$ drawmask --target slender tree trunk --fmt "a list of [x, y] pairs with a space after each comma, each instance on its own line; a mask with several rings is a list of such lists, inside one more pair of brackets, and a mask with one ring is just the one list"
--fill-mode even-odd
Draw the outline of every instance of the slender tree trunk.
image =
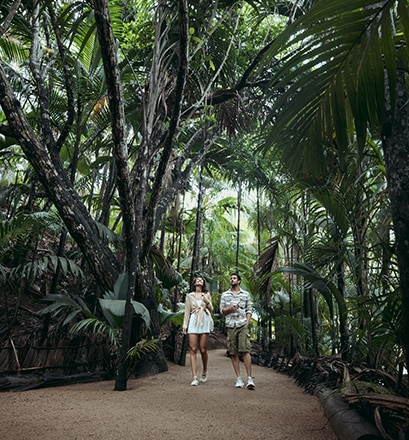
[[[336, 268], [336, 273], [337, 287], [340, 293], [343, 298], [345, 297], [345, 279], [344, 268], [342, 264], [338, 264]], [[348, 341], [347, 331], [347, 327], [345, 322], [342, 318], [340, 321], [339, 329], [340, 335], [340, 340], [343, 341]], [[348, 343], [344, 344], [341, 342], [341, 351], [342, 359], [349, 360], [349, 354]], [[335, 347], [333, 344], [332, 352], [335, 353]], [[335, 337], [335, 333], [333, 336]]]
[[[199, 178], [199, 184], [197, 201], [196, 210], [196, 215], [195, 234], [194, 239], [192, 260], [191, 267], [191, 277], [193, 277], [195, 272], [199, 269], [200, 247], [201, 228], [202, 220], [202, 211], [203, 189], [203, 161], [202, 161]], [[194, 280], [190, 279], [191, 283]]]
[[[190, 281], [190, 285], [193, 289], [193, 281], [195, 274], [199, 269], [200, 247], [200, 241], [202, 225], [202, 212], [203, 190], [203, 180], [204, 160], [202, 160], [199, 177], [199, 184], [197, 201], [196, 210], [196, 216], [195, 231], [193, 247], [191, 267]], [[188, 346], [188, 337], [185, 333], [183, 337], [181, 355], [179, 360], [179, 364], [185, 365]]]
[[[292, 318], [294, 314], [293, 293], [294, 281], [294, 275], [290, 273], [288, 290], [289, 298], [289, 317]], [[292, 356], [296, 353], [297, 349], [296, 345], [295, 347], [294, 337], [292, 334], [290, 337], [288, 352], [289, 355]], [[293, 265], [294, 261], [294, 245], [291, 245], [291, 246], [287, 254], [288, 256], [289, 254], [289, 265]]]
[[[373, 351], [371, 324], [371, 313], [368, 309], [368, 270], [368, 259], [366, 243], [366, 235], [368, 228], [368, 213], [365, 207], [364, 195], [358, 190], [356, 197], [355, 206], [357, 207], [353, 222], [352, 230], [354, 239], [354, 246], [355, 262], [354, 273], [357, 292], [358, 308], [358, 328], [366, 332], [367, 344], [367, 355], [366, 355], [368, 366], [374, 367], [374, 361], [376, 356]], [[363, 173], [360, 165], [356, 171], [356, 175], [359, 176]]]
[[307, 337], [307, 342], [306, 346], [307, 350], [313, 352], [314, 356], [318, 357], [319, 355], [318, 341], [317, 328], [318, 328], [317, 323], [316, 302], [314, 296], [313, 289], [309, 288], [304, 288], [304, 314], [305, 318], [309, 318], [311, 325], [311, 347], [309, 347], [309, 342]]
[[178, 67], [176, 81], [176, 85], [172, 100], [173, 106], [169, 122], [169, 127], [160, 142], [158, 151], [161, 151], [160, 159], [151, 192], [146, 214], [147, 218], [144, 243], [142, 251], [142, 256], [148, 255], [154, 238], [158, 221], [157, 214], [158, 205], [160, 204], [166, 179], [163, 177], [169, 174], [173, 151], [174, 141], [179, 125], [182, 107], [182, 103], [188, 70], [188, 12], [186, 0], [178, 0], [179, 52]]
[[241, 217], [241, 209], [242, 189], [242, 185], [241, 181], [239, 181], [239, 185], [237, 197], [237, 224], [236, 245], [236, 250], [235, 267], [237, 272], [239, 269], [239, 257], [240, 237], [240, 233], [241, 223], [240, 225]]
[[257, 257], [259, 258], [261, 254], [261, 227], [260, 206], [260, 188], [258, 183], [257, 181], [256, 198], [256, 202], [257, 222], [257, 251], [258, 249]]
[[132, 301], [134, 297], [138, 263], [140, 255], [140, 248], [135, 240], [136, 236], [134, 199], [131, 189], [130, 175], [128, 165], [128, 153], [126, 143], [125, 114], [123, 102], [124, 102], [121, 86], [120, 72], [117, 57], [114, 37], [111, 23], [108, 0], [94, 0], [95, 18], [108, 90], [114, 148], [113, 147], [117, 174], [117, 185], [123, 218], [123, 226], [127, 253], [126, 270], [128, 277], [128, 286], [120, 349], [118, 372], [114, 390], [121, 391], [126, 390], [128, 374], [127, 363], [127, 354], [129, 350], [132, 327], [132, 316], [133, 310]]
[[384, 155], [392, 216], [396, 241], [396, 249], [399, 269], [401, 298], [402, 298], [403, 332], [400, 336], [406, 359], [406, 365], [409, 365], [409, 250], [408, 240], [409, 234], [409, 117], [409, 96], [405, 80], [405, 74], [404, 70], [398, 70], [397, 79], [397, 86], [395, 115], [391, 124], [384, 126], [383, 141]]

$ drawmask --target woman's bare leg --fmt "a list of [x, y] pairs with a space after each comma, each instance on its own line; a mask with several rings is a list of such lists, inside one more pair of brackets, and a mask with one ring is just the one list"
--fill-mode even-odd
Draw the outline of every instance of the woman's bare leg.
[[190, 357], [190, 362], [192, 374], [193, 377], [197, 377], [197, 354], [199, 342], [199, 335], [195, 334], [189, 334]]
[[202, 360], [203, 370], [203, 372], [207, 372], [208, 364], [208, 353], [207, 348], [208, 338], [209, 336], [206, 332], [205, 334], [201, 334], [199, 337], [199, 347]]

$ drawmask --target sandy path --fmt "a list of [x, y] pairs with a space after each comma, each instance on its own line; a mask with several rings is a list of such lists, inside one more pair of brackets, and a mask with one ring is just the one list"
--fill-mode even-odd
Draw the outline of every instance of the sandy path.
[[9, 392], [0, 394], [0, 440], [77, 440], [87, 439], [110, 440], [146, 439], [191, 440], [196, 438], [210, 440], [287, 440], [337, 440], [316, 397], [303, 393], [303, 389], [295, 385], [293, 379], [272, 369], [253, 365], [253, 374], [257, 390], [234, 389], [234, 378], [230, 360], [225, 355], [225, 350], [219, 349], [209, 352], [209, 381], [196, 387], [190, 386], [191, 377], [189, 363], [185, 367], [169, 363], [169, 371], [152, 377], [129, 380], [127, 392], [113, 392], [114, 382], [110, 381], [41, 389], [24, 392]]

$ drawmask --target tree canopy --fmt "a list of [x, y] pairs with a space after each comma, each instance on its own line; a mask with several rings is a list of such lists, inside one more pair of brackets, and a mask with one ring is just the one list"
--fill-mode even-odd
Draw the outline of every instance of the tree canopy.
[[44, 321], [37, 339], [44, 341], [54, 328], [108, 338], [116, 352], [109, 369], [115, 372], [117, 390], [125, 390], [130, 367], [130, 348], [143, 355], [143, 365], [152, 373], [166, 370], [167, 334], [175, 351], [182, 302], [195, 273], [200, 272], [209, 283], [215, 304], [227, 284], [229, 272], [238, 269], [254, 300], [254, 338], [267, 350], [274, 344], [280, 350], [311, 355], [334, 354], [395, 373], [407, 362], [409, 322], [409, 226], [408, 131], [409, 7], [406, 0], [348, 0], [291, 2], [259, 1], [129, 1], [25, 2], [1, 1], [0, 78], [0, 281], [7, 324], [1, 331], [1, 343], [6, 351], [21, 309], [19, 301], [10, 298], [34, 293], [51, 303], [41, 311]]

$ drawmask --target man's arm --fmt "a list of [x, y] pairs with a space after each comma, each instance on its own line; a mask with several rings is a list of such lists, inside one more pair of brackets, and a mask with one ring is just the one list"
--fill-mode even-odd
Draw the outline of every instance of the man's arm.
[[252, 315], [252, 302], [249, 294], [246, 295], [248, 295], [246, 303], [246, 312], [247, 326], [248, 324], [249, 326]]
[[221, 298], [220, 307], [220, 312], [225, 316], [237, 310], [238, 308], [238, 304], [235, 304], [231, 306], [227, 307], [226, 304], [224, 294], [223, 294]]

